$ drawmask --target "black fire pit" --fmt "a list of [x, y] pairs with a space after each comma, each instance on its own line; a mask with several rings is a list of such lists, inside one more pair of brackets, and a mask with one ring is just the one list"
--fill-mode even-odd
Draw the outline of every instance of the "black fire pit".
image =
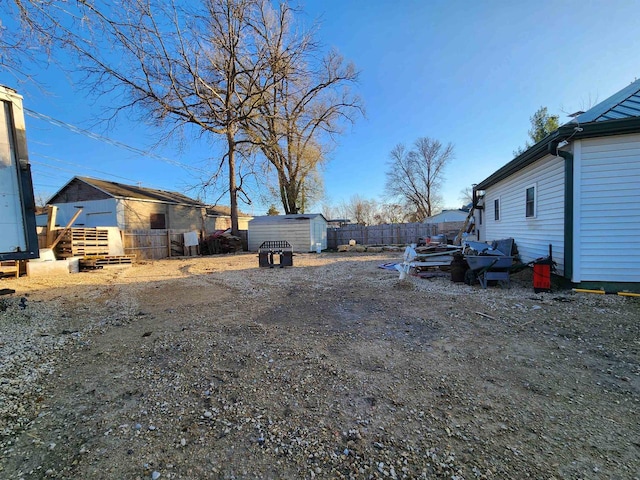
[[[277, 241], [266, 241], [261, 244], [258, 250], [259, 266], [272, 268], [277, 265], [281, 268], [288, 266], [293, 266], [293, 250], [288, 241], [279, 240]], [[279, 264], [274, 264], [274, 255], [279, 255]]]

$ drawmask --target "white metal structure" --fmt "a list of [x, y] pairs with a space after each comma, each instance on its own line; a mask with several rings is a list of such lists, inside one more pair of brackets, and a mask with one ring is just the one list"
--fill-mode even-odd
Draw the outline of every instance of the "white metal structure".
[[22, 97], [13, 90], [6, 87], [0, 86], [0, 244], [0, 260], [18, 260], [38, 257], [38, 247], [35, 226], [35, 205], [27, 152], [24, 117], [22, 103]]
[[264, 241], [270, 241], [287, 240], [291, 245], [294, 252], [312, 252], [317, 250], [317, 243], [320, 243], [321, 249], [327, 249], [327, 221], [322, 214], [299, 214], [295, 215], [260, 216], [249, 221], [248, 236], [248, 249], [255, 252]]

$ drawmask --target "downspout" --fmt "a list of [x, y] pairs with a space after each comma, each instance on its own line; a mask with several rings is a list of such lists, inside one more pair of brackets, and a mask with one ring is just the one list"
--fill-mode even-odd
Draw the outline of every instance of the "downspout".
[[555, 156], [561, 156], [564, 160], [564, 173], [565, 177], [564, 190], [564, 277], [571, 280], [573, 271], [573, 245], [574, 225], [573, 216], [574, 168], [573, 155], [570, 151], [559, 150], [558, 144], [562, 141], [556, 138], [548, 144], [549, 153]]

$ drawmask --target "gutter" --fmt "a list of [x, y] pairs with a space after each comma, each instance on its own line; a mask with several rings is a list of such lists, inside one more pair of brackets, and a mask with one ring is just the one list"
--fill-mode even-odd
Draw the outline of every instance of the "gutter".
[[[564, 175], [565, 179], [564, 188], [564, 277], [570, 280], [572, 278], [574, 257], [573, 253], [574, 219], [573, 215], [574, 211], [573, 197], [574, 189], [574, 158], [572, 152], [558, 149], [559, 139], [555, 139], [548, 144], [548, 153], [552, 155], [559, 156], [564, 159]], [[575, 127], [574, 132], [579, 133], [577, 129], [580, 127]]]

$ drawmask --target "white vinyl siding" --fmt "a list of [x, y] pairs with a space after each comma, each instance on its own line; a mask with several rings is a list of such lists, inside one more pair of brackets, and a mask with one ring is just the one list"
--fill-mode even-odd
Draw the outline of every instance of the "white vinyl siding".
[[[485, 192], [485, 205], [493, 206], [496, 199], [500, 199], [500, 220], [496, 222], [492, 212], [484, 216], [485, 226], [482, 240], [489, 241], [514, 237], [522, 262], [526, 263], [537, 258], [547, 256], [550, 243], [552, 246], [554, 259], [557, 263], [558, 273], [563, 274], [564, 270], [564, 162], [562, 158], [549, 155], [506, 179], [488, 188]], [[526, 189], [534, 185], [536, 189], [535, 217], [526, 217]]]
[[640, 255], [637, 250], [640, 237], [640, 134], [634, 134], [583, 140], [577, 143], [574, 156], [574, 258], [573, 282], [597, 281], [606, 282], [640, 282]]

